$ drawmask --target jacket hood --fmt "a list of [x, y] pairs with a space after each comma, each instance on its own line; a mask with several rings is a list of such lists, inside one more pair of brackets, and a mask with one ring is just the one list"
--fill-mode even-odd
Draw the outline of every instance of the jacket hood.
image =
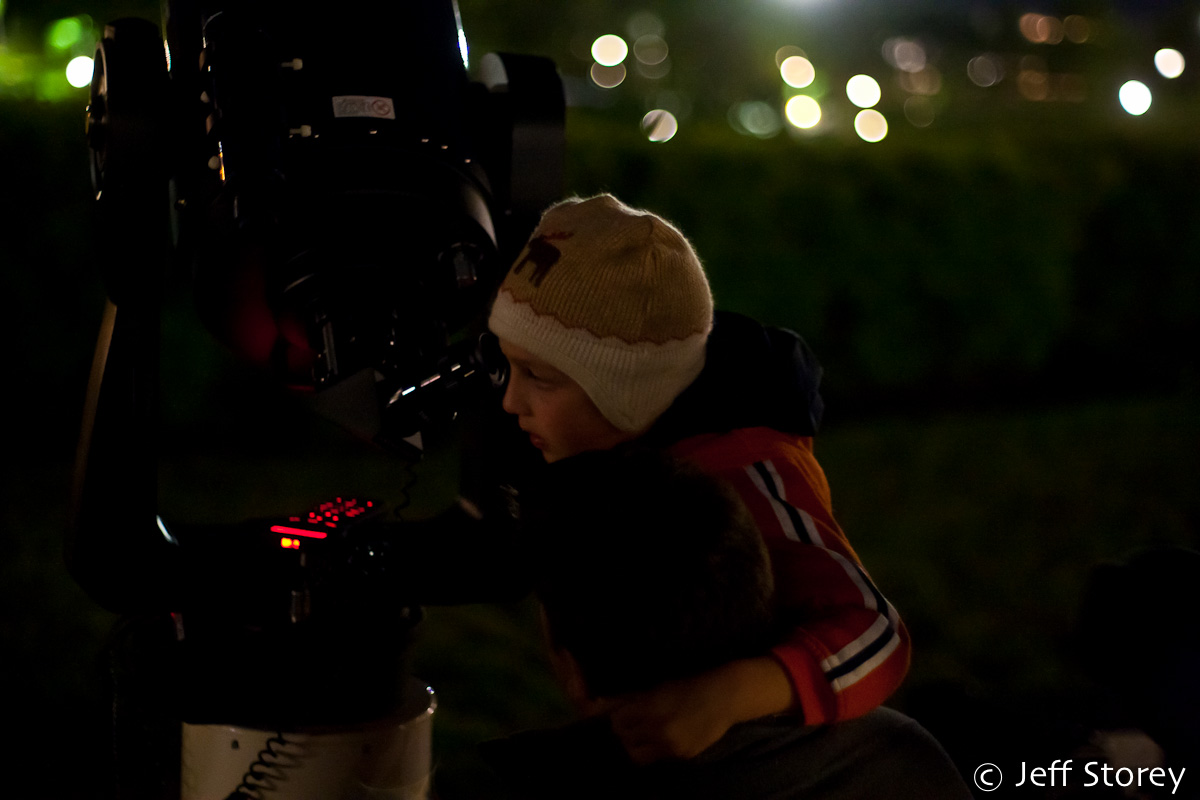
[[784, 328], [765, 326], [743, 315], [732, 312], [717, 311], [707, 344], [705, 365], [700, 375], [675, 401], [646, 435], [657, 444], [668, 445], [687, 437], [707, 433], [722, 433], [739, 428], [766, 427], [801, 436], [816, 435], [825, 408], [819, 390], [823, 368], [804, 340], [795, 332]]

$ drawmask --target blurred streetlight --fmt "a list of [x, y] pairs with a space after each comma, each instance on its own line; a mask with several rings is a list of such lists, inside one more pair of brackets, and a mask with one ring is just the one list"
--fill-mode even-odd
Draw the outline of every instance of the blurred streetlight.
[[805, 129], [810, 129], [819, 123], [821, 116], [821, 109], [819, 103], [813, 98], [806, 95], [796, 95], [789, 99], [785, 106], [785, 115], [789, 123], [798, 128]]
[[678, 130], [678, 123], [676, 117], [668, 111], [661, 109], [656, 109], [647, 113], [642, 119], [641, 128], [651, 142], [665, 142], [674, 137]]
[[847, 82], [846, 89], [847, 95], [851, 102], [861, 108], [870, 108], [877, 104], [881, 98], [881, 90], [877, 80], [867, 75], [861, 74], [853, 77]]
[[66, 76], [68, 81], [73, 87], [80, 88], [88, 86], [91, 82], [93, 74], [93, 58], [86, 56], [77, 56], [70, 61], [66, 68]]
[[1120, 104], [1127, 113], [1136, 116], [1142, 115], [1150, 108], [1152, 101], [1152, 96], [1148, 87], [1140, 81], [1132, 80], [1122, 85], [1118, 95]]
[[606, 67], [613, 67], [622, 63], [628, 55], [629, 48], [624, 39], [614, 34], [607, 34], [599, 37], [592, 43], [591, 54], [597, 63]]
[[1154, 57], [1154, 62], [1157, 70], [1164, 77], [1171, 79], [1179, 77], [1184, 72], [1185, 62], [1183, 55], [1177, 50], [1170, 48], [1166, 48], [1158, 50]]
[[781, 76], [786, 84], [794, 88], [804, 88], [812, 84], [815, 79], [815, 69], [809, 60], [803, 56], [793, 55], [784, 59], [780, 66]]
[[865, 109], [857, 114], [854, 121], [854, 127], [857, 134], [865, 141], [873, 143], [878, 142], [885, 138], [888, 132], [888, 127], [886, 119], [879, 111], [872, 109]]

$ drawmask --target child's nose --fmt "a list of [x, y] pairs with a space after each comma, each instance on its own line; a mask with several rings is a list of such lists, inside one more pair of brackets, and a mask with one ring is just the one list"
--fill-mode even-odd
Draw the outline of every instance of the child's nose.
[[507, 413], [520, 416], [526, 412], [528, 407], [524, 397], [520, 379], [517, 375], [511, 374], [502, 399], [502, 409]]

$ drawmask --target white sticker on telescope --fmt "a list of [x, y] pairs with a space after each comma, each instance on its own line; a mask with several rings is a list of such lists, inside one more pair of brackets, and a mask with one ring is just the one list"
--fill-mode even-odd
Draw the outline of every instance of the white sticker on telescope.
[[386, 119], [396, 119], [393, 99], [384, 97], [349, 95], [347, 96], [334, 96], [332, 100], [334, 117], [362, 117]]

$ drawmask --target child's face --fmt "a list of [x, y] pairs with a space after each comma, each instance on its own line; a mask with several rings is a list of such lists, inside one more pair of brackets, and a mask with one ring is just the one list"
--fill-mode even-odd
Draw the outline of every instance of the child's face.
[[501, 338], [500, 346], [510, 365], [510, 378], [502, 403], [504, 411], [517, 416], [520, 428], [529, 434], [531, 443], [540, 450], [548, 463], [587, 451], [607, 450], [624, 441], [634, 438], [636, 434], [619, 430], [604, 417], [581, 386], [565, 374], [523, 348]]

